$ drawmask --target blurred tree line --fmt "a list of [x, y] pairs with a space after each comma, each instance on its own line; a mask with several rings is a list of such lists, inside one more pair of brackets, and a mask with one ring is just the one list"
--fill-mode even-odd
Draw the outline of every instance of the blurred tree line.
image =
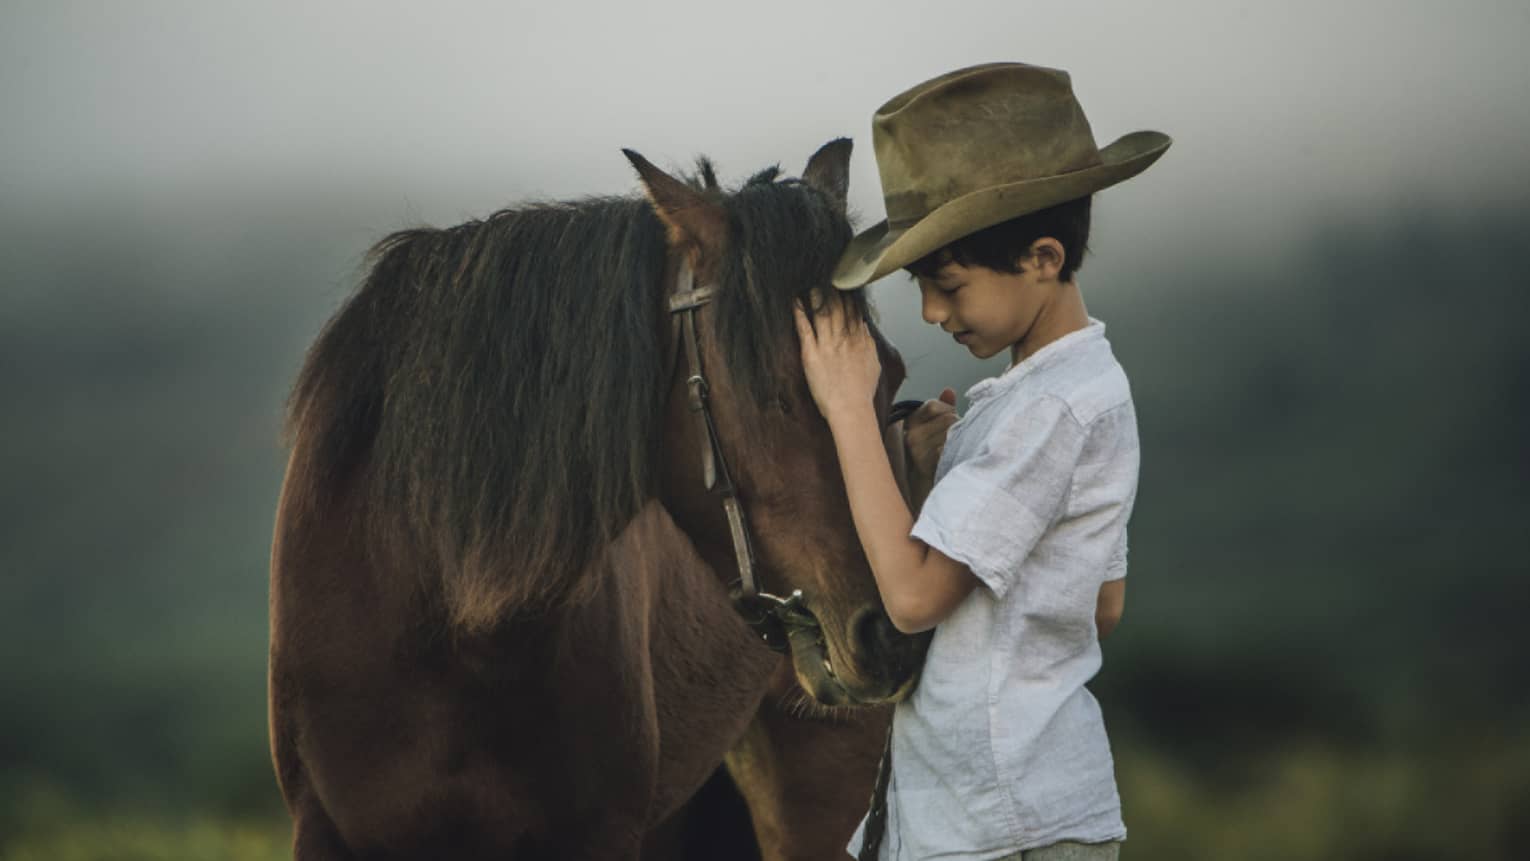
[[[1211, 254], [1183, 255], [1128, 290], [1090, 298], [1134, 384], [1144, 451], [1126, 622], [1107, 644], [1106, 670], [1095, 684], [1112, 728], [1134, 858], [1512, 858], [1529, 843], [1530, 736], [1524, 528], [1530, 509], [1530, 344], [1523, 335], [1526, 202], [1517, 208], [1474, 213], [1417, 211], [1329, 222], [1267, 266]], [[305, 346], [350, 286], [348, 271], [371, 238], [327, 229], [327, 214], [178, 221], [123, 205], [54, 215], [0, 205], [0, 226], [11, 239], [0, 253], [0, 428], [0, 858], [91, 857], [98, 840], [115, 857], [280, 857], [283, 825], [265, 743], [266, 566], [270, 526], [284, 456], [277, 441], [281, 402]]]

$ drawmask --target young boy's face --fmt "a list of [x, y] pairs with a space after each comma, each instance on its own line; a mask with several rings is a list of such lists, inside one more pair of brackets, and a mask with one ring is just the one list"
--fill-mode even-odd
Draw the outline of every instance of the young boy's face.
[[1004, 273], [979, 265], [967, 266], [949, 261], [931, 277], [916, 276], [922, 299], [922, 316], [926, 322], [940, 326], [978, 358], [987, 358], [1009, 349], [1027, 333], [1036, 320], [1046, 296], [1042, 285], [1038, 283], [1037, 268], [1022, 261], [1020, 273]]

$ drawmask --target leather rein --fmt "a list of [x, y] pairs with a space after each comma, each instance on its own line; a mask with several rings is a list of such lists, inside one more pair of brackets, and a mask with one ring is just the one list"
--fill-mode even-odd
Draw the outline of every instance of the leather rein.
[[[697, 416], [698, 428], [704, 440], [700, 448], [704, 488], [719, 495], [726, 514], [740, 576], [730, 594], [734, 607], [768, 647], [783, 654], [789, 650], [792, 640], [804, 637], [821, 640], [821, 624], [806, 606], [802, 590], [795, 590], [785, 598], [760, 590], [755, 573], [755, 556], [737, 487], [728, 468], [709, 403], [709, 387], [703, 372], [696, 326], [696, 311], [716, 296], [715, 285], [695, 286], [694, 274], [688, 262], [682, 261], [674, 288], [668, 298], [668, 307], [689, 365], [686, 381], [688, 409]], [[894, 406], [888, 424], [903, 420], [920, 402], [907, 400]], [[673, 370], [674, 356], [668, 364]]]

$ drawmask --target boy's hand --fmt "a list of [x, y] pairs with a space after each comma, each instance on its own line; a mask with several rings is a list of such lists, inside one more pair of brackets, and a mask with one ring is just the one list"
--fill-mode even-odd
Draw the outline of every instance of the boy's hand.
[[801, 306], [794, 306], [793, 311], [799, 336], [804, 371], [815, 401], [820, 411], [831, 424], [841, 417], [871, 405], [881, 374], [881, 368], [875, 345], [865, 320], [848, 320], [843, 303], [831, 301], [815, 316], [816, 331]]
[[948, 387], [943, 389], [938, 399], [928, 400], [910, 415], [905, 424], [905, 439], [910, 457], [915, 468], [932, 475], [942, 453], [948, 429], [959, 419], [955, 410], [956, 392]]
[[908, 455], [908, 469], [911, 494], [918, 507], [933, 484], [935, 474], [949, 428], [959, 419], [955, 410], [956, 392], [948, 387], [940, 393], [939, 398], [925, 401], [905, 422], [905, 443]]

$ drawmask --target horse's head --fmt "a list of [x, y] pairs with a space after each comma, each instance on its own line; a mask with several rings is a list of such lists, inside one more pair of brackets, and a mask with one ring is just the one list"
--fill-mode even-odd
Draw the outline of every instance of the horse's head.
[[[713, 470], [736, 485], [761, 590], [783, 596], [800, 589], [803, 603], [820, 626], [812, 636], [793, 636], [792, 660], [799, 684], [826, 705], [900, 700], [912, 689], [929, 637], [899, 634], [887, 617], [854, 528], [829, 426], [816, 409], [803, 374], [792, 316], [793, 302], [844, 302], [859, 316], [869, 313], [862, 291], [839, 292], [828, 285], [832, 270], [851, 233], [845, 210], [850, 141], [841, 139], [824, 146], [809, 161], [801, 180], [778, 180], [774, 169], [761, 172], [731, 194], [718, 189], [709, 164], [703, 162], [699, 180], [681, 182], [630, 151], [669, 242], [668, 293], [689, 270], [696, 286], [715, 289], [693, 311], [700, 366], [721, 455]], [[695, 374], [678, 333], [691, 323], [669, 314], [662, 335], [676, 352], [662, 447], [661, 495], [677, 521], [692, 536], [701, 554], [728, 581], [740, 579], [734, 539], [718, 494], [707, 491], [702, 458], [712, 445], [687, 378]], [[884, 369], [876, 397], [879, 414], [885, 416], [906, 373], [900, 356], [872, 325]]]

